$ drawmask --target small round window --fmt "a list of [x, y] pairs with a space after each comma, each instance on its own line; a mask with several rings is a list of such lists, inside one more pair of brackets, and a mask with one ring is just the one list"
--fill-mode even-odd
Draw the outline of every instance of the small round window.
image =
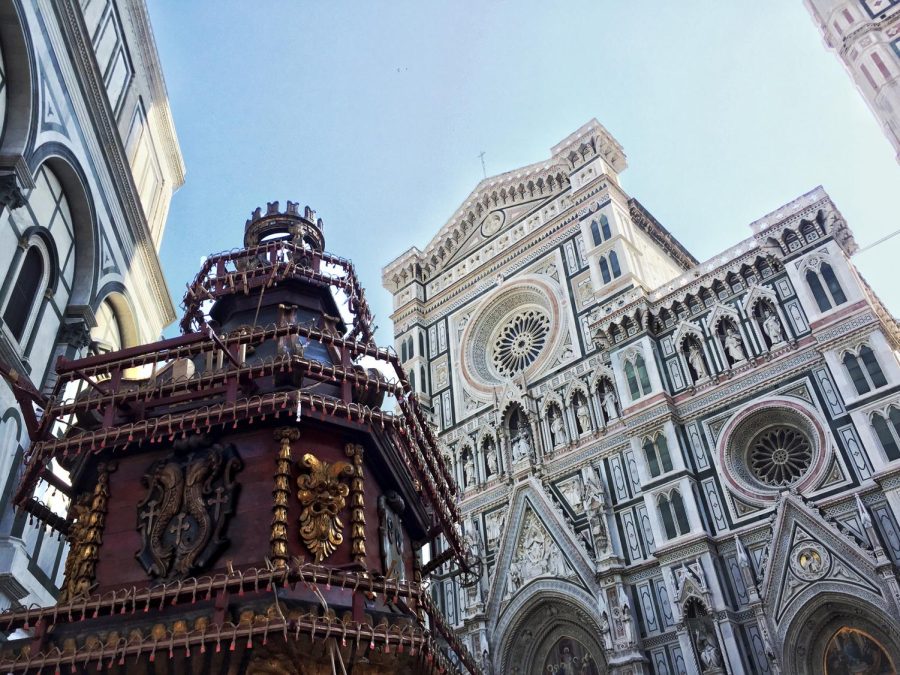
[[532, 308], [509, 317], [500, 327], [494, 336], [491, 359], [493, 366], [501, 376], [510, 377], [525, 370], [535, 361], [545, 345], [550, 329], [550, 319], [545, 312], [537, 308]]
[[748, 459], [749, 467], [754, 476], [764, 484], [775, 487], [789, 486], [800, 479], [808, 469], [812, 461], [812, 449], [808, 438], [798, 429], [781, 425], [761, 431], [751, 442]]

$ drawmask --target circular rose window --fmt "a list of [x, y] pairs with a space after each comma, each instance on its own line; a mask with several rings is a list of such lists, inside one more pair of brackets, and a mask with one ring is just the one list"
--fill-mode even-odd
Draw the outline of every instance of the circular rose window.
[[550, 331], [550, 320], [545, 312], [537, 308], [532, 308], [516, 314], [506, 320], [499, 328], [493, 339], [491, 357], [493, 366], [500, 375], [509, 377], [525, 370], [535, 361], [545, 345]]
[[483, 299], [468, 321], [458, 343], [462, 346], [461, 373], [464, 377], [467, 391], [484, 397], [493, 394], [495, 387], [521, 374], [531, 377], [542, 371], [559, 351], [566, 335], [561, 317], [560, 300], [561, 293], [553, 280], [533, 274], [516, 279], [511, 279]]
[[797, 429], [784, 426], [778, 426], [763, 431], [752, 441], [749, 456], [750, 469], [761, 482], [773, 486], [785, 486], [793, 484], [806, 472], [812, 460], [812, 450], [809, 441], [804, 434]]
[[774, 398], [747, 407], [732, 418], [721, 433], [718, 453], [723, 476], [734, 493], [743, 500], [762, 505], [775, 500], [784, 489], [794, 489], [801, 493], [816, 487], [824, 478], [830, 451], [823, 429], [812, 411], [796, 400]]

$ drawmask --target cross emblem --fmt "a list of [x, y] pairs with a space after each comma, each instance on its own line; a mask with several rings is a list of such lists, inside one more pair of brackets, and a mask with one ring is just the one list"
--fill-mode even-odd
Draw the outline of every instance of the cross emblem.
[[147, 524], [146, 527], [148, 533], [152, 530], [154, 522], [158, 513], [156, 509], [158, 502], [157, 500], [152, 500], [147, 503], [145, 510], [140, 515], [140, 520], [145, 520]]
[[207, 500], [207, 504], [214, 507], [214, 513], [213, 520], [218, 521], [220, 517], [222, 504], [223, 505], [228, 502], [228, 498], [224, 495], [225, 489], [220, 486], [215, 489], [215, 497], [211, 497]]
[[175, 544], [176, 548], [180, 547], [182, 544], [183, 533], [190, 529], [190, 523], [186, 522], [188, 515], [182, 512], [176, 517], [177, 523], [173, 525], [169, 528], [169, 532], [175, 534]]

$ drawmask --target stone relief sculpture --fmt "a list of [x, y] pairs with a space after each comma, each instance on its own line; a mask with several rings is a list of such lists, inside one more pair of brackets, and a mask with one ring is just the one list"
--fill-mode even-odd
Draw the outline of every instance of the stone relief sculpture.
[[545, 576], [567, 576], [569, 569], [560, 550], [533, 512], [528, 512], [522, 525], [522, 530], [508, 570], [507, 585], [507, 596], [511, 596], [525, 583], [536, 577]]
[[610, 422], [618, 417], [618, 411], [617, 400], [614, 392], [611, 386], [603, 393], [602, 403], [608, 422]]
[[586, 467], [583, 471], [583, 501], [594, 543], [595, 556], [599, 556], [609, 548], [609, 535], [605, 517], [605, 492], [601, 482], [593, 467]]
[[700, 628], [695, 633], [695, 643], [700, 659], [703, 672], [716, 672], [721, 669], [722, 665], [721, 653], [715, 643], [715, 637], [709, 635], [705, 628]]
[[494, 511], [485, 515], [485, 524], [488, 547], [493, 549], [498, 542], [502, 532], [505, 517], [503, 512], [499, 511]]
[[490, 440], [483, 445], [485, 454], [488, 473], [491, 477], [498, 475], [499, 471], [498, 460], [495, 445]]

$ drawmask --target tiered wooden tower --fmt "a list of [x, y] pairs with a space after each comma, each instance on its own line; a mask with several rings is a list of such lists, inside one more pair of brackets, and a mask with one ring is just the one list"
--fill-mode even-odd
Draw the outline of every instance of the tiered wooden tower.
[[479, 672], [476, 664], [443, 621], [422, 585], [421, 548], [442, 535], [446, 546], [438, 559], [470, 577], [478, 565], [460, 536], [455, 487], [396, 356], [374, 345], [369, 309], [350, 262], [324, 252], [323, 225], [312, 210], [290, 202], [282, 213], [276, 201], [247, 221], [243, 249], [208, 257], [184, 298], [183, 336], [144, 346], [58, 364], [56, 391], [29, 425], [34, 438], [15, 503], [65, 536], [71, 545], [58, 605], [17, 609], [0, 616], [0, 624], [14, 639], [3, 646], [0, 667], [4, 672], [265, 673], [384, 673]]

